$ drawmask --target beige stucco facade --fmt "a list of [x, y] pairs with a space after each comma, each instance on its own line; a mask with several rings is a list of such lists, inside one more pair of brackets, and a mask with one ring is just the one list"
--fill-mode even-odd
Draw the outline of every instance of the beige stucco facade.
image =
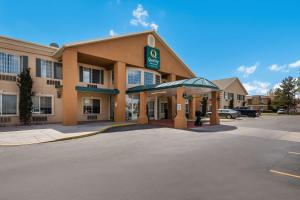
[[212, 81], [221, 89], [219, 97], [220, 108], [230, 108], [231, 106], [231, 101], [233, 101], [232, 104], [233, 104], [233, 108], [237, 107], [241, 107], [245, 106], [246, 102], [246, 95], [248, 94], [246, 90], [238, 78], [231, 78], [227, 79], [219, 80]]
[[[151, 109], [155, 115], [155, 119], [164, 117], [181, 121], [175, 126], [180, 128], [185, 128], [185, 119], [185, 112], [176, 110], [176, 105], [185, 103], [181, 96], [176, 98], [177, 93], [183, 95], [186, 89], [179, 89], [175, 96], [161, 96], [153, 95], [150, 97], [142, 93], [138, 95], [139, 101], [139, 106], [131, 107], [139, 112], [128, 114], [128, 107], [126, 99], [134, 98], [126, 94], [127, 89], [135, 86], [153, 82], [153, 84], [192, 78], [196, 76], [193, 73], [164, 41], [160, 37], [156, 32], [151, 31], [146, 32], [104, 39], [68, 44], [65, 45], [60, 48], [40, 45], [4, 37], [0, 37], [0, 53], [4, 56], [1, 60], [5, 60], [7, 55], [13, 55], [17, 58], [24, 56], [28, 57], [28, 63], [33, 81], [33, 96], [41, 97], [38, 104], [40, 111], [33, 114], [38, 123], [62, 123], [65, 125], [74, 125], [81, 122], [103, 120], [125, 121], [127, 116], [131, 117], [136, 116], [136, 119], [142, 123], [146, 123], [145, 114], [145, 109]], [[144, 48], [149, 45], [149, 35], [156, 43], [151, 45], [160, 51], [160, 68], [155, 70], [145, 67], [145, 52]], [[0, 80], [0, 95], [11, 94], [15, 94], [19, 100], [19, 89], [15, 81]], [[18, 108], [16, 108], [16, 113], [12, 115], [1, 114], [0, 118], [9, 118], [9, 120], [0, 120], [4, 124], [18, 124]], [[50, 97], [52, 103], [47, 102], [47, 113], [43, 112], [42, 97]], [[62, 78], [55, 78], [55, 73], [58, 73], [55, 67], [55, 63], [61, 64]], [[191, 112], [195, 112], [197, 105], [196, 99], [189, 102]], [[0, 65], [0, 75], [11, 76], [16, 78], [17, 74], [9, 73], [4, 73]], [[128, 80], [129, 74], [132, 71], [139, 76], [133, 75], [133, 84]], [[189, 114], [190, 118], [194, 118], [194, 114]]]

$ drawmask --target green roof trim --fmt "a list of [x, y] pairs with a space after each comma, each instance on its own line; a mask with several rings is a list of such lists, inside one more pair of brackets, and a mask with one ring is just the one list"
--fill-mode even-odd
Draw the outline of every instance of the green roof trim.
[[75, 89], [80, 92], [91, 92], [105, 94], [110, 94], [112, 95], [119, 94], [119, 90], [117, 89], [112, 89], [100, 88], [86, 87], [80, 86], [76, 86]]
[[219, 90], [218, 86], [206, 79], [201, 77], [196, 77], [198, 78], [187, 79], [176, 81], [159, 84], [147, 85], [146, 86], [142, 85], [130, 88], [125, 92], [128, 93], [134, 93], [147, 91], [151, 91], [167, 89], [175, 88], [180, 87], [190, 87], [207, 88], [215, 90]]

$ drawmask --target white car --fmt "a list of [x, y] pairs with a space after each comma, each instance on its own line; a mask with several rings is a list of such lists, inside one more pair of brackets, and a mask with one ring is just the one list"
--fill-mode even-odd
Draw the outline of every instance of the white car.
[[279, 109], [277, 112], [277, 114], [285, 114], [287, 112], [283, 109]]

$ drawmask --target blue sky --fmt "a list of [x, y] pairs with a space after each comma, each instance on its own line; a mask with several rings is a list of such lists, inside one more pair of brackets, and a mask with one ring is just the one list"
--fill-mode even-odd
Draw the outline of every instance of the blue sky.
[[51, 42], [62, 44], [75, 41], [105, 37], [111, 34], [123, 34], [142, 31], [157, 28], [158, 32], [183, 60], [198, 76], [202, 76], [211, 80], [238, 76], [251, 94], [257, 94], [264, 93], [278, 83], [285, 77], [290, 75], [295, 77], [299, 75], [300, 63], [300, 16], [299, 11], [300, 1], [286, 0], [282, 1], [272, 0], [210, 0], [186, 1], [182, 0], [164, 1], [159, 0], [143, 1], [111, 0], [64, 0], [39, 1], [35, 0], [0, 0], [0, 34], [47, 45]]

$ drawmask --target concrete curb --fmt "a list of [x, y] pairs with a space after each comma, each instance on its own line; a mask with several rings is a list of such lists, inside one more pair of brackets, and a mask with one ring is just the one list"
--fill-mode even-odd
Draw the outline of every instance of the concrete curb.
[[115, 124], [105, 127], [102, 129], [98, 131], [92, 132], [87, 134], [81, 135], [72, 136], [60, 138], [48, 141], [35, 143], [31, 143], [13, 144], [0, 144], [0, 147], [8, 147], [23, 146], [28, 145], [41, 144], [55, 142], [70, 140], [84, 138], [84, 137], [88, 137], [103, 133], [104, 132], [111, 128], [125, 126], [135, 125], [138, 123], [128, 123], [126, 124]]

